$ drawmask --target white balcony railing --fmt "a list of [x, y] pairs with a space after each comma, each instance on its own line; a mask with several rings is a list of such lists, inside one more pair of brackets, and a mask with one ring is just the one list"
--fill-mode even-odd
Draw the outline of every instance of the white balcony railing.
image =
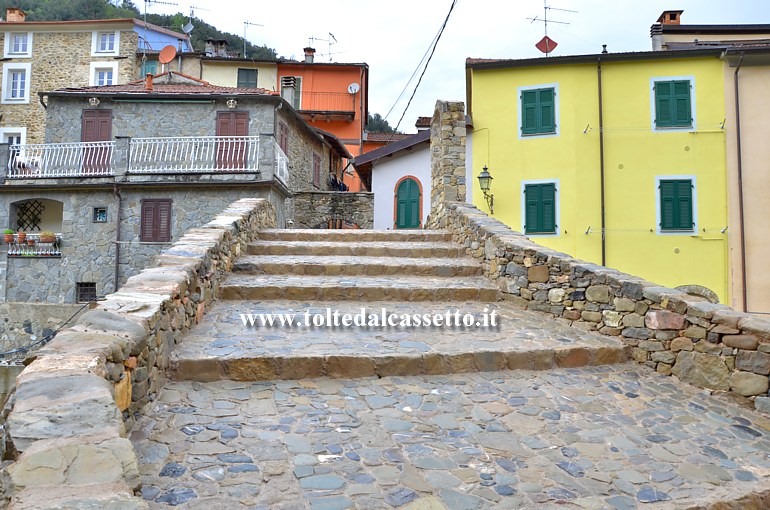
[[11, 147], [11, 152], [9, 160], [8, 177], [19, 179], [31, 178], [94, 177], [113, 175], [112, 164], [112, 158], [115, 142], [106, 141], [104, 142], [91, 142], [48, 144], [34, 144]]
[[27, 233], [26, 237], [23, 241], [19, 241], [18, 235], [14, 235], [14, 241], [8, 244], [8, 255], [12, 257], [61, 257], [61, 234], [56, 234], [54, 242], [41, 242], [41, 238], [39, 233]]
[[276, 141], [274, 144], [275, 160], [275, 175], [283, 184], [288, 185], [289, 176], [288, 167], [288, 158], [279, 145]]
[[227, 137], [211, 137], [132, 138], [130, 142], [130, 156], [128, 169], [129, 173], [192, 173], [213, 172], [258, 171], [259, 136]]

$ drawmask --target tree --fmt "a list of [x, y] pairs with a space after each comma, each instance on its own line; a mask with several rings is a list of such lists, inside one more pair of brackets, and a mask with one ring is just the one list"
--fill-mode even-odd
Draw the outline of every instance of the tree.
[[391, 127], [386, 119], [382, 118], [380, 114], [376, 113], [374, 114], [369, 114], [365, 128], [369, 132], [374, 132], [395, 133], [396, 131]]

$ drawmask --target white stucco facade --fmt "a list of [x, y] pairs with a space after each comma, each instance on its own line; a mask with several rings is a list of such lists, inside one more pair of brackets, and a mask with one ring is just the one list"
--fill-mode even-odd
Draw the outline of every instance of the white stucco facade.
[[388, 157], [381, 158], [374, 162], [372, 170], [372, 191], [374, 195], [374, 229], [381, 230], [394, 229], [395, 211], [394, 203], [396, 186], [403, 177], [410, 176], [415, 177], [421, 186], [422, 206], [422, 225], [426, 222], [430, 209], [431, 182], [430, 177], [430, 147], [428, 143], [422, 143], [408, 149], [402, 150]]

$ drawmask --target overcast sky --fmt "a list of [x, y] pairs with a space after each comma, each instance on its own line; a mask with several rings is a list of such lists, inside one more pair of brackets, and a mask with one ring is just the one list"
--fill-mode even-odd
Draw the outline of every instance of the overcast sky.
[[[244, 35], [244, 21], [265, 26], [246, 25], [246, 38], [253, 43], [274, 48], [280, 56], [301, 59], [305, 45], [312, 44], [317, 50], [316, 61], [329, 61], [329, 32], [338, 41], [330, 47], [334, 62], [368, 63], [370, 69], [369, 112], [384, 115], [393, 108], [387, 119], [393, 127], [398, 123], [416, 82], [412, 81], [400, 101], [399, 96], [443, 23], [453, 0], [295, 0], [285, 3], [256, 0], [178, 0], [176, 7], [135, 0], [137, 7], [156, 13], [189, 12], [192, 4], [196, 16], [224, 31]], [[465, 100], [465, 61], [466, 57], [489, 58], [525, 58], [543, 56], [533, 45], [544, 36], [543, 22], [531, 22], [528, 18], [543, 18], [543, 0], [458, 0], [419, 89], [399, 128], [402, 132], [415, 132], [414, 123], [418, 116], [431, 116], [437, 99]], [[770, 23], [770, 0], [549, 0], [548, 18], [570, 24], [548, 23], [548, 35], [559, 44], [553, 55], [599, 53], [604, 43], [610, 52], [651, 50], [649, 29], [664, 9], [684, 9], [683, 24], [750, 23]], [[555, 9], [573, 10], [578, 12], [559, 11]], [[310, 41], [311, 36], [321, 40]]]

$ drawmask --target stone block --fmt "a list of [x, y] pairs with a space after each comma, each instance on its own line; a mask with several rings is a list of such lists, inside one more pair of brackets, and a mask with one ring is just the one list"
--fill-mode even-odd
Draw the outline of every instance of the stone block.
[[560, 303], [564, 300], [565, 294], [565, 290], [561, 288], [553, 288], [548, 291], [548, 300], [553, 303]]
[[770, 414], [770, 397], [764, 396], [757, 396], [754, 402], [756, 410], [766, 414]]
[[584, 348], [571, 348], [573, 349], [559, 350], [555, 351], [555, 363], [558, 368], [570, 368], [583, 367], [588, 365], [590, 360], [590, 352]]
[[578, 310], [566, 310], [562, 313], [562, 317], [563, 317], [570, 320], [579, 320], [581, 317], [581, 312]]
[[650, 310], [645, 316], [645, 324], [647, 328], [657, 330], [681, 330], [684, 326], [686, 316], [665, 310]]
[[694, 350], [697, 352], [706, 353], [716, 355], [720, 355], [722, 352], [722, 346], [710, 343], [704, 340], [694, 342]]
[[610, 287], [606, 285], [595, 285], [589, 286], [586, 290], [586, 298], [589, 302], [602, 303], [610, 303]]
[[651, 352], [661, 351], [665, 349], [660, 341], [645, 340], [640, 340], [638, 347]]
[[605, 335], [614, 336], [618, 336], [621, 334], [622, 330], [621, 328], [606, 326], [602, 326], [599, 330], [600, 333]]
[[631, 313], [623, 316], [622, 323], [623, 327], [640, 328], [644, 327], [644, 317], [636, 313]]
[[613, 304], [616, 311], [621, 312], [634, 312], [636, 304], [633, 300], [623, 297], [617, 297], [613, 299]]
[[603, 310], [602, 314], [604, 325], [615, 328], [621, 326], [623, 319], [623, 315], [618, 312], [610, 310]]
[[665, 342], [672, 340], [678, 337], [680, 332], [676, 331], [671, 331], [659, 330], [655, 332], [655, 339]]
[[652, 352], [651, 359], [656, 362], [664, 363], [669, 365], [673, 365], [676, 360], [677, 354], [670, 351], [661, 351], [657, 352]]
[[700, 387], [726, 391], [729, 389], [729, 370], [721, 358], [713, 355], [695, 352], [680, 351], [677, 356], [676, 362], [672, 369], [672, 374], [676, 375], [681, 381]]
[[514, 263], [508, 263], [505, 269], [505, 274], [511, 276], [515, 276], [519, 277], [528, 275], [528, 270], [524, 267]]
[[132, 386], [130, 373], [126, 371], [123, 376], [114, 386], [115, 401], [117, 406], [120, 411], [125, 411], [131, 405]]
[[705, 339], [707, 333], [706, 329], [700, 326], [692, 325], [687, 327], [683, 333], [683, 336], [694, 339]]
[[624, 328], [622, 334], [624, 337], [636, 339], [641, 340], [647, 340], [650, 336], [650, 330], [646, 328], [635, 328]]
[[687, 351], [694, 351], [694, 345], [691, 339], [683, 337], [679, 337], [672, 340], [670, 345], [670, 349], [672, 352]]
[[13, 496], [8, 510], [72, 510], [76, 509], [101, 510], [148, 510], [148, 503], [140, 497], [133, 495], [133, 491], [123, 482], [111, 484], [93, 484], [81, 486], [47, 486], [27, 488]]
[[738, 323], [737, 328], [741, 329], [743, 332], [755, 335], [766, 340], [770, 340], [770, 320], [764, 318], [753, 316], [744, 316]]
[[659, 362], [656, 367], [656, 371], [661, 374], [664, 375], [671, 375], [672, 367], [672, 365], [670, 364]]
[[539, 265], [537, 266], [533, 266], [528, 268], [527, 276], [530, 282], [543, 283], [549, 282], [550, 277], [550, 273], [548, 265]]
[[770, 381], [767, 376], [741, 371], [734, 371], [730, 377], [730, 389], [734, 392], [744, 396], [766, 395], [770, 386]]
[[633, 347], [631, 352], [631, 356], [633, 360], [640, 363], [645, 363], [648, 359], [649, 355], [648, 351], [645, 350], [638, 347]]
[[753, 351], [739, 350], [736, 359], [736, 367], [737, 369], [757, 374], [766, 375], [770, 374], [770, 354], [757, 351]]
[[584, 290], [575, 290], [569, 294], [569, 299], [573, 301], [583, 301], [586, 299]]
[[735, 348], [746, 350], [757, 350], [759, 343], [759, 339], [753, 335], [726, 335], [721, 338], [724, 345]]
[[581, 319], [585, 321], [596, 323], [601, 322], [602, 318], [601, 312], [595, 311], [589, 311], [585, 310], [581, 312]]
[[741, 332], [737, 329], [733, 328], [720, 324], [714, 326], [709, 332], [722, 335], [736, 335]]
[[649, 305], [646, 302], [642, 301], [637, 301], [635, 307], [634, 312], [639, 315], [644, 317], [649, 309]]

